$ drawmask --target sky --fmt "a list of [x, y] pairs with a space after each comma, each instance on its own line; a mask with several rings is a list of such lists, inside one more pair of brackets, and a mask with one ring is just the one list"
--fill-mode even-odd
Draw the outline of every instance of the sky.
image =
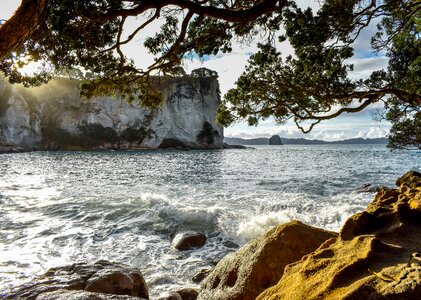
[[[372, 118], [382, 107], [375, 104], [359, 113], [344, 115], [331, 120], [325, 121], [315, 126], [310, 134], [303, 134], [292, 121], [282, 125], [276, 125], [272, 118], [261, 122], [256, 126], [251, 127], [244, 123], [239, 123], [225, 129], [225, 136], [230, 137], [255, 138], [260, 137], [269, 137], [276, 134], [288, 138], [295, 138], [320, 139], [329, 141], [360, 137], [365, 138], [371, 138], [386, 137], [391, 124], [385, 122], [379, 123]], [[242, 73], [249, 57], [257, 50], [255, 43], [259, 41], [258, 36], [252, 45], [234, 44], [232, 53], [207, 57], [205, 61], [186, 61], [184, 68], [188, 72], [196, 68], [203, 67], [217, 71], [219, 75], [219, 82], [222, 95], [235, 86], [235, 81]], [[354, 64], [353, 78], [365, 77], [375, 70], [386, 68], [388, 60], [384, 55], [376, 55], [370, 52], [370, 39], [376, 29], [374, 23], [361, 33], [354, 45], [355, 56], [349, 62]], [[159, 29], [160, 25], [158, 21], [143, 31], [130, 43], [123, 48], [125, 55], [135, 61], [138, 66], [146, 67], [153, 62], [153, 57], [147, 53], [143, 46], [145, 38], [154, 34]], [[17, 0], [0, 0], [0, 19], [8, 19], [21, 3]], [[129, 34], [142, 21], [138, 18], [133, 17], [128, 20], [123, 36]], [[319, 4], [319, 0], [296, 0], [301, 7], [311, 7], [316, 11]], [[293, 50], [288, 43], [282, 43], [278, 48], [284, 56], [293, 54]]]

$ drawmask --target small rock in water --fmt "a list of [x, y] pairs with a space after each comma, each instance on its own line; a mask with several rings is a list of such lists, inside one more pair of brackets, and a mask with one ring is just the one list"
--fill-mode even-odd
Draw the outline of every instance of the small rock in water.
[[168, 292], [162, 295], [157, 299], [159, 300], [196, 300], [198, 296], [198, 292], [196, 289], [192, 288], [183, 288], [181, 289], [176, 291]]
[[[130, 267], [122, 264], [113, 263], [102, 260], [91, 265], [84, 263], [78, 263], [68, 266], [53, 268], [48, 271], [42, 276], [36, 279], [28, 285], [24, 285], [12, 294], [7, 296], [11, 299], [77, 299], [131, 299], [126, 296], [131, 296], [143, 299], [149, 299], [148, 288], [139, 269]], [[71, 293], [65, 290], [69, 290], [78, 291]], [[122, 297], [116, 297], [117, 294]], [[100, 298], [97, 294], [100, 294]], [[46, 293], [50, 294], [44, 295]]]
[[52, 292], [47, 292], [40, 295], [35, 300], [140, 300], [145, 298], [123, 295], [117, 295], [98, 293], [87, 292], [78, 290], [74, 291], [75, 290], [69, 290], [59, 289], [61, 290], [56, 290]]
[[187, 250], [189, 250], [193, 248], [201, 247], [205, 244], [207, 239], [205, 235], [201, 233], [195, 232], [184, 232], [180, 233], [177, 233], [172, 242], [172, 245], [177, 249], [182, 251]]
[[376, 193], [383, 189], [386, 189], [387, 187], [375, 184], [363, 184], [363, 185], [359, 187], [354, 191], [357, 193]]
[[205, 279], [209, 274], [213, 270], [210, 268], [204, 268], [201, 270], [192, 277], [192, 281], [196, 283], [199, 283]]
[[192, 288], [182, 288], [184, 289], [177, 290], [176, 293], [180, 295], [182, 300], [196, 300], [198, 296], [198, 292], [196, 289]]
[[157, 300], [183, 300], [180, 295], [176, 292], [169, 292], [171, 293], [166, 293], [158, 297]]
[[222, 242], [222, 243], [225, 247], [234, 249], [238, 249], [239, 247], [239, 245], [231, 241], [227, 240], [225, 241]]

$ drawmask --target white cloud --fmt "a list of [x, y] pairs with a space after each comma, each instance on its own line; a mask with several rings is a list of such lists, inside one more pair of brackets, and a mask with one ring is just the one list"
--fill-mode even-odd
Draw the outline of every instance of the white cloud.
[[369, 130], [364, 131], [360, 131], [357, 136], [357, 137], [366, 138], [377, 138], [384, 137], [388, 134], [388, 130], [378, 127], [371, 127], [367, 129]]
[[0, 19], [4, 19], [6, 20], [10, 18], [18, 7], [20, 3], [18, 0], [0, 0]]
[[186, 63], [186, 71], [189, 72], [196, 68], [203, 67], [217, 71], [219, 75], [219, 79], [220, 87], [222, 94], [225, 94], [229, 89], [234, 87], [235, 82], [243, 71], [249, 57], [250, 56], [243, 51], [242, 53], [233, 53], [222, 56], [215, 59], [209, 60], [203, 62], [193, 61]]
[[376, 57], [358, 58], [351, 58], [346, 62], [354, 65], [354, 71], [349, 74], [352, 79], [360, 79], [360, 78], [364, 79], [368, 77], [373, 71], [377, 70], [386, 69], [388, 64], [389, 58], [385, 56], [374, 56]]
[[297, 3], [299, 7], [304, 9], [308, 7], [310, 7], [314, 10], [312, 11], [317, 11], [320, 7], [320, 1], [318, 0], [298, 0]]

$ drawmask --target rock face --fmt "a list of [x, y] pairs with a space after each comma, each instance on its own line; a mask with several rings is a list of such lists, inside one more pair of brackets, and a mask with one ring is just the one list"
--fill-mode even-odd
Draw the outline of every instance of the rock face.
[[273, 135], [269, 140], [269, 145], [283, 145], [282, 141], [279, 135]]
[[195, 232], [183, 232], [175, 235], [174, 240], [173, 238], [172, 244], [175, 248], [182, 251], [187, 250], [189, 250], [193, 248], [201, 247], [205, 244], [207, 239], [205, 235], [201, 233]]
[[18, 151], [36, 149], [40, 148], [42, 140], [40, 123], [37, 117], [30, 113], [32, 101], [25, 101], [22, 95], [16, 93], [16, 89], [8, 84], [4, 83], [0, 77], [0, 152]]
[[179, 147], [205, 149], [206, 148], [223, 148], [223, 129], [215, 123], [216, 110], [220, 103], [219, 86], [216, 76], [206, 77], [185, 76], [178, 78], [169, 78], [162, 80], [161, 89], [164, 100], [162, 108], [154, 110], [146, 110], [136, 103], [130, 104], [121, 98], [101, 97], [90, 99], [82, 99], [79, 95], [79, 81], [67, 79], [56, 80], [38, 88], [29, 89], [0, 82], [0, 152], [32, 150], [70, 150], [159, 148]]
[[147, 286], [139, 269], [126, 266], [105, 261], [99, 261], [92, 265], [88, 265], [84, 263], [79, 263], [64, 267], [50, 269], [44, 276], [36, 279], [28, 285], [22, 287], [11, 295], [6, 297], [6, 299], [64, 299], [131, 299], [131, 297], [135, 297], [143, 299], [149, 299]]
[[262, 237], [251, 241], [236, 252], [224, 257], [217, 265], [207, 278], [203, 281], [202, 286], [198, 299], [205, 300], [209, 299], [216, 300], [228, 299], [233, 300], [253, 300], [263, 291], [267, 288], [277, 283], [282, 276], [285, 266], [300, 259], [304, 255], [313, 251], [328, 239], [338, 236], [334, 233], [303, 224], [297, 221], [287, 223], [271, 230]]
[[315, 251], [304, 257], [299, 261], [286, 267], [282, 278], [276, 285], [260, 294], [257, 299], [389, 299], [420, 299], [421, 291], [421, 210], [419, 204], [421, 200], [421, 173], [411, 172], [397, 180], [398, 189], [385, 189], [378, 192], [374, 200], [365, 211], [349, 218], [344, 225], [338, 238], [328, 240]]

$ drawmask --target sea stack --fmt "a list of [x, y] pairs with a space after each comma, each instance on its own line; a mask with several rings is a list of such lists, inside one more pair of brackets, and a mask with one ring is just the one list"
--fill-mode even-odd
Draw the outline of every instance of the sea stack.
[[282, 141], [279, 135], [273, 135], [269, 140], [269, 145], [283, 145]]

